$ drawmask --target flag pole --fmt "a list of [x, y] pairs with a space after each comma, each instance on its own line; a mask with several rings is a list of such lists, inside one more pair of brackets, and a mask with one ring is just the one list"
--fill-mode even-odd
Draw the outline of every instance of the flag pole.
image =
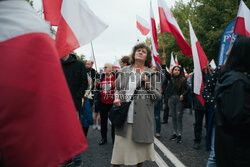
[[234, 34], [233, 32], [231, 39], [229, 49], [230, 50], [232, 46], [231, 47], [233, 39], [234, 35]]
[[94, 60], [95, 61], [94, 64], [95, 62], [96, 71], [98, 71], [97, 66], [96, 60], [95, 57], [94, 50], [92, 42], [91, 41], [91, 46]]

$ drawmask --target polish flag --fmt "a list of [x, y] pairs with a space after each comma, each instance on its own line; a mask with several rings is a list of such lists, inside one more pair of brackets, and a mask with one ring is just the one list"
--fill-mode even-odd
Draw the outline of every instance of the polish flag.
[[167, 72], [169, 72], [169, 69], [166, 67]]
[[159, 63], [160, 64], [161, 64], [158, 52], [158, 45], [157, 34], [156, 25], [155, 21], [154, 16], [152, 5], [152, 1], [150, 1], [150, 15], [151, 31], [151, 41], [153, 48], [153, 55], [155, 62]]
[[250, 11], [244, 2], [241, 0], [238, 12], [236, 21], [234, 29], [234, 33], [236, 33], [244, 35], [247, 37], [250, 37]]
[[216, 65], [214, 59], [212, 59], [210, 63], [210, 65], [213, 70], [216, 69]]
[[189, 78], [190, 77], [187, 72], [185, 68], [182, 69], [184, 69], [184, 73], [185, 77]]
[[179, 65], [177, 57], [177, 54], [175, 57], [175, 64], [178, 66]]
[[151, 54], [152, 60], [151, 59], [152, 66], [156, 66], [156, 63], [154, 58], [153, 53]]
[[115, 59], [114, 64], [113, 64], [115, 69], [120, 69], [121, 67], [119, 63], [119, 61], [116, 56]]
[[[79, 47], [91, 42], [92, 41], [105, 30], [108, 26], [102, 21], [91, 11], [86, 3], [82, 0], [73, 0], [75, 1], [69, 0], [43, 0], [43, 4], [45, 13], [45, 18], [51, 21], [52, 25], [58, 25], [58, 29], [56, 35], [56, 47], [58, 51], [60, 58], [63, 57]], [[58, 17], [58, 9], [61, 15]], [[56, 19], [60, 19], [57, 22]]]
[[141, 17], [137, 15], [136, 16], [136, 23], [137, 27], [140, 31], [142, 35], [146, 36], [150, 31], [150, 26], [147, 22], [146, 20], [145, 20]]
[[158, 0], [158, 7], [159, 11], [160, 23], [161, 31], [163, 32], [167, 32], [173, 34], [183, 54], [187, 56], [192, 57], [192, 51], [190, 46], [186, 41], [182, 32], [178, 24], [175, 19], [173, 14], [169, 8], [166, 4], [164, 0]]
[[87, 147], [87, 142], [84, 136], [71, 95], [59, 60], [54, 41], [49, 35], [50, 34], [49, 25], [42, 20], [28, 3], [20, 0], [21, 1], [0, 1], [0, 48], [1, 52], [0, 71], [0, 107], [1, 111], [0, 118], [0, 130], [1, 138], [0, 146], [1, 162], [3, 162], [3, 166], [14, 167], [20, 166], [25, 167], [56, 167], [84, 151]]
[[194, 66], [194, 92], [196, 95], [196, 96], [203, 106], [205, 102], [202, 96], [202, 92], [204, 88], [203, 78], [202, 74], [202, 70], [205, 68], [208, 62], [207, 58], [195, 34], [190, 21], [188, 20], [189, 21], [190, 37], [191, 41], [193, 58]]
[[171, 52], [171, 56], [170, 65], [170, 71], [172, 71], [172, 69], [175, 65], [176, 66], [173, 54], [173, 52]]

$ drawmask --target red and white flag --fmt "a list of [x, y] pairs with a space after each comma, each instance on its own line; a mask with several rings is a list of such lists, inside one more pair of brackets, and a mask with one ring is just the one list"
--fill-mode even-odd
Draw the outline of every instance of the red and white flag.
[[136, 16], [136, 23], [137, 27], [141, 33], [142, 35], [146, 36], [150, 31], [150, 25], [148, 24], [146, 20], [145, 20], [141, 17], [137, 15]]
[[175, 64], [178, 66], [179, 65], [177, 57], [177, 54], [175, 57]]
[[206, 66], [208, 62], [207, 58], [195, 34], [190, 21], [188, 20], [189, 21], [190, 37], [191, 41], [192, 51], [194, 66], [194, 90], [193, 90], [196, 95], [196, 96], [201, 103], [203, 106], [205, 102], [202, 96], [202, 92], [204, 88], [203, 78], [202, 73], [202, 71]]
[[14, 167], [20, 166], [25, 167], [56, 167], [84, 151], [87, 147], [87, 142], [84, 136], [71, 95], [67, 84], [55, 46], [54, 40], [49, 35], [49, 25], [40, 18], [29, 4], [24, 1], [0, 1], [0, 48], [1, 52], [0, 71], [0, 107], [1, 111], [0, 118], [0, 132], [1, 140], [0, 144], [1, 162], [3, 162], [3, 166]]
[[164, 0], [157, 0], [158, 2], [158, 8], [159, 12], [160, 22], [161, 31], [164, 32], [168, 32], [172, 34], [175, 38], [183, 54], [187, 56], [192, 57], [192, 51], [190, 46], [186, 41], [182, 32], [178, 24], [175, 19], [173, 14], [167, 5]]
[[115, 69], [120, 69], [121, 67], [118, 59], [117, 58], [116, 56], [115, 59], [114, 64], [113, 64]]
[[171, 57], [170, 64], [170, 68], [169, 68], [171, 72], [173, 70], [171, 69], [175, 66], [176, 66], [173, 54], [173, 52], [171, 52]]
[[[60, 58], [63, 57], [79, 47], [91, 42], [92, 41], [105, 30], [108, 26], [101, 20], [91, 11], [86, 3], [82, 0], [73, 0], [75, 1], [69, 0], [43, 0], [43, 4], [45, 13], [45, 18], [51, 21], [52, 25], [58, 25], [58, 29], [56, 35], [56, 47], [58, 51]], [[58, 18], [58, 11], [60, 8], [60, 15]], [[57, 22], [56, 19], [60, 19]]]
[[184, 73], [185, 77], [189, 78], [190, 77], [187, 72], [185, 68], [182, 69], [184, 69]]
[[250, 37], [250, 11], [246, 5], [243, 1], [244, 0], [241, 0], [238, 12], [236, 21], [234, 29], [234, 33], [236, 33], [244, 35], [248, 37]]
[[214, 59], [212, 59], [210, 63], [211, 68], [214, 70], [216, 69], [216, 65]]
[[155, 21], [154, 16], [152, 5], [152, 1], [150, 1], [150, 18], [151, 30], [150, 34], [151, 32], [151, 41], [153, 49], [153, 55], [155, 62], [159, 63], [160, 64], [161, 64], [158, 52], [158, 43], [157, 34], [156, 25]]
[[169, 72], [169, 69], [166, 67], [167, 72]]

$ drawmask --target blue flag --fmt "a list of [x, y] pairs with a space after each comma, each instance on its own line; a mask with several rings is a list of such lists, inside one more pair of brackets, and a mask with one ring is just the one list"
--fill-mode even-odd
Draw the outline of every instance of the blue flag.
[[233, 44], [237, 38], [238, 36], [238, 34], [234, 34], [233, 39], [232, 36], [233, 32], [235, 23], [235, 20], [234, 20], [230, 23], [229, 23], [225, 29], [221, 38], [221, 41], [219, 54], [218, 65], [219, 65], [223, 64], [226, 58], [226, 53], [228, 50], [230, 45], [231, 39], [232, 41], [232, 46]]

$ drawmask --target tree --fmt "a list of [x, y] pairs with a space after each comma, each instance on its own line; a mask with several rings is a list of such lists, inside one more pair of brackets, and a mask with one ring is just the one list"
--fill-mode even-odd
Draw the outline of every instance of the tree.
[[25, 1], [29, 2], [32, 7], [33, 7], [33, 0], [27, 0]]
[[[190, 40], [189, 29], [187, 21], [188, 19], [191, 21], [197, 37], [208, 59], [210, 60], [214, 59], [217, 63], [218, 58], [218, 54], [220, 45], [221, 36], [227, 24], [236, 18], [238, 9], [239, 8], [238, 1], [224, 0], [191, 0], [186, 4], [181, 0], [175, 4], [174, 8], [171, 9], [188, 43], [190, 44]], [[184, 66], [190, 73], [193, 69], [193, 59], [186, 56], [183, 56], [172, 34], [164, 33], [163, 36], [164, 43], [167, 56], [166, 61], [169, 66], [171, 52], [178, 56], [179, 63]], [[159, 45], [158, 50], [161, 58], [162, 50], [161, 41], [160, 26], [158, 26], [158, 41]], [[250, 7], [250, 1], [244, 1], [248, 7]]]

